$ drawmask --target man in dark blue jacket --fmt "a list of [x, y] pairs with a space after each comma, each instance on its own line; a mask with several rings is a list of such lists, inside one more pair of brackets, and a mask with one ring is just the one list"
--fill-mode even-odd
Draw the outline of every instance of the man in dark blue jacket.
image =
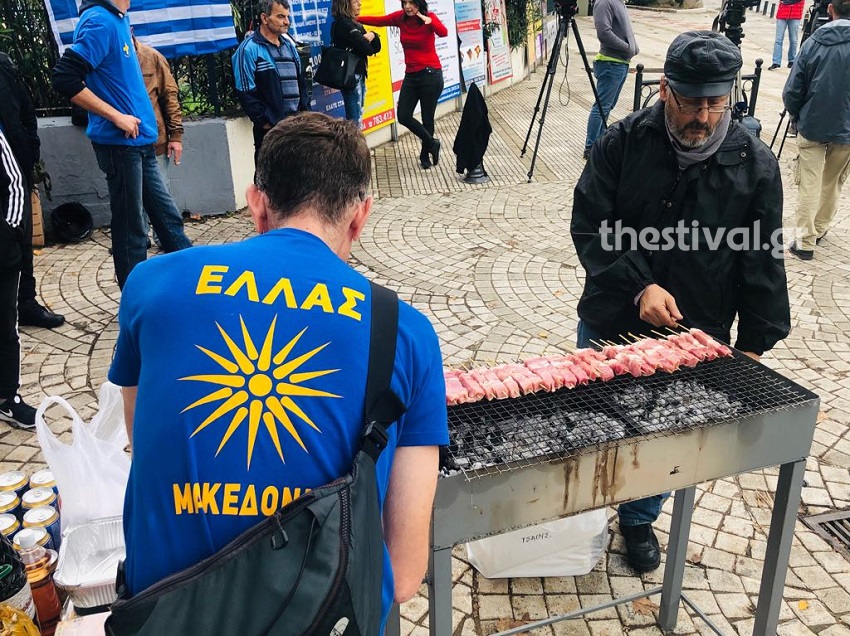
[[796, 215], [797, 237], [789, 247], [791, 253], [804, 260], [812, 260], [815, 247], [824, 238], [835, 215], [842, 186], [850, 173], [850, 0], [836, 0], [827, 7], [832, 21], [818, 28], [803, 46], [786, 83], [783, 95], [784, 104], [793, 121], [797, 122], [798, 167], [799, 194]]
[[181, 214], [163, 182], [156, 159], [155, 145], [158, 135], [156, 119], [149, 99], [132, 39], [128, 14], [130, 0], [83, 0], [80, 20], [75, 30], [73, 45], [67, 49], [53, 71], [53, 85], [55, 89], [90, 114], [87, 130], [100, 167], [106, 176], [110, 197], [113, 258], [118, 284], [122, 288], [133, 267], [147, 258], [147, 238], [142, 212], [144, 207], [165, 252], [171, 252], [189, 247], [191, 243], [184, 233]]
[[260, 0], [260, 25], [258, 30], [246, 36], [232, 57], [236, 88], [240, 103], [252, 122], [255, 147], [255, 161], [265, 135], [275, 124], [299, 111], [309, 110], [308, 94], [299, 56], [294, 40], [287, 33], [290, 23], [290, 6], [288, 0]]

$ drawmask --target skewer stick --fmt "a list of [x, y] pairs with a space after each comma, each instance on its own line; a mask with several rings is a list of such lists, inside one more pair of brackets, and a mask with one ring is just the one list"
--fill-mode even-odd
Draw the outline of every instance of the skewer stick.
[[676, 335], [678, 335], [678, 332], [677, 332], [668, 326], [667, 326], [664, 328], [671, 332], [671, 334]]
[[632, 342], [624, 335], [620, 334], [618, 337], [623, 340], [626, 344], [632, 344]]
[[590, 339], [589, 342], [594, 345], [601, 348], [603, 346], [602, 342], [596, 341], [592, 339]]
[[660, 337], [661, 337], [666, 339], [668, 336], [662, 333], [655, 330], [651, 330], [651, 333], [653, 333]]
[[678, 323], [674, 323], [674, 326], [679, 329], [683, 331], [688, 331], [690, 330], [677, 322]]
[[635, 340], [635, 342], [639, 342], [641, 339], [645, 339], [647, 337], [643, 336], [639, 337], [634, 334], [630, 332], [627, 334]]

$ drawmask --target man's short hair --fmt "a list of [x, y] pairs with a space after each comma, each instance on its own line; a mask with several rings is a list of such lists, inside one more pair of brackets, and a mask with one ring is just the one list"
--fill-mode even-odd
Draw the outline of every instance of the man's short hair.
[[834, 13], [835, 13], [836, 17], [846, 19], [850, 18], [850, 0], [833, 0], [832, 4]]
[[313, 208], [326, 223], [333, 225], [341, 220], [347, 207], [357, 198], [364, 199], [371, 176], [371, 164], [368, 146], [356, 123], [315, 112], [304, 112], [286, 118], [271, 129], [264, 138], [257, 160], [255, 179], [256, 186], [268, 196], [270, 207], [279, 219], [290, 217], [309, 207]]
[[289, 0], [260, 0], [258, 7], [259, 15], [271, 15], [273, 11], [273, 5], [278, 4], [282, 6], [285, 10], [290, 10], [290, 5]]

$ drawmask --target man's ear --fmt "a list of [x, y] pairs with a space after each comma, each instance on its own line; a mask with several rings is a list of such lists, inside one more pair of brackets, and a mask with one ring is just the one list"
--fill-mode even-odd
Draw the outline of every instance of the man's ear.
[[831, 20], [835, 20], [836, 18], [834, 7], [832, 3], [830, 3], [827, 8], [827, 12], [829, 15]]
[[255, 184], [250, 184], [246, 191], [246, 199], [257, 231], [260, 235], [266, 232], [270, 229], [268, 199], [266, 194], [259, 190]]
[[666, 102], [669, 96], [669, 88], [666, 79], [663, 75], [660, 80], [659, 87], [659, 98], [661, 102]]
[[357, 205], [357, 209], [353, 217], [349, 226], [350, 234], [352, 242], [358, 240], [364, 228], [371, 211], [373, 199], [370, 195], [366, 199]]

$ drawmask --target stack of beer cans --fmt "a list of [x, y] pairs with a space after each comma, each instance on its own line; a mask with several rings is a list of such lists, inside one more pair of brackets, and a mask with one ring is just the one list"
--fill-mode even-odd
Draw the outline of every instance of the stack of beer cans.
[[12, 541], [15, 547], [19, 547], [16, 538], [18, 532], [24, 528], [31, 528], [38, 534], [37, 542], [46, 548], [58, 551], [61, 543], [59, 504], [58, 492], [52, 472], [47, 469], [36, 471], [29, 479], [23, 471], [11, 471], [0, 474], [0, 532]]

